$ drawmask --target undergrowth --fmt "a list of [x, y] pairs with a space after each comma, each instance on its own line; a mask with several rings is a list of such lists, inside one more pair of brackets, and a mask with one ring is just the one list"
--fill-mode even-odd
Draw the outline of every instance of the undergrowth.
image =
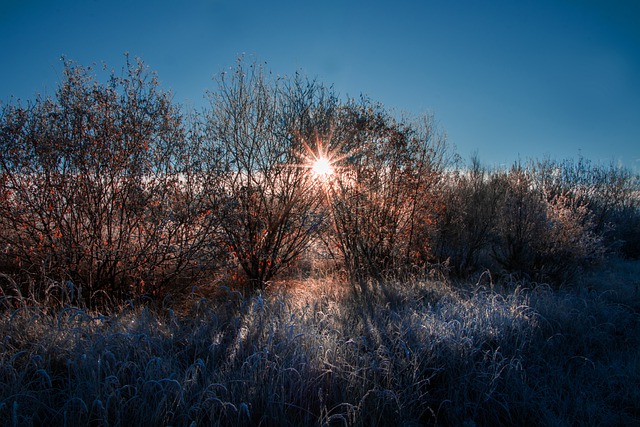
[[194, 291], [183, 308], [132, 303], [105, 315], [69, 306], [51, 314], [35, 304], [4, 312], [0, 321], [0, 423], [7, 426], [40, 425], [158, 426], [233, 425], [600, 425], [632, 425], [640, 423], [640, 376], [637, 267], [628, 267], [629, 276], [617, 282], [607, 273], [591, 278], [589, 288], [555, 290], [540, 284], [507, 283], [502, 286], [454, 286], [443, 282], [413, 279], [402, 283], [372, 284], [365, 295], [357, 295], [313, 278], [304, 283], [306, 288], [272, 290], [249, 297], [224, 288], [220, 297], [208, 299]]

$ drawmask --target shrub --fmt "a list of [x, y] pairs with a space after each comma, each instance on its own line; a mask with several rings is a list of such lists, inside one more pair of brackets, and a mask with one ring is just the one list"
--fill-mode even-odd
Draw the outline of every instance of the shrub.
[[493, 246], [493, 255], [502, 268], [510, 272], [519, 272], [537, 280], [561, 283], [573, 278], [579, 270], [599, 260], [604, 253], [602, 234], [598, 233], [597, 219], [588, 199], [583, 196], [579, 187], [562, 192], [562, 186], [551, 186], [544, 176], [540, 176], [534, 167], [525, 168], [517, 164], [507, 173], [496, 174], [494, 179], [504, 191], [495, 231], [497, 238]]
[[44, 293], [42, 279], [46, 278], [77, 290], [74, 294], [89, 302], [100, 293], [117, 299], [157, 291], [164, 286], [177, 283], [183, 274], [192, 279], [203, 265], [198, 265], [199, 247], [207, 245], [213, 219], [209, 208], [198, 196], [198, 183], [190, 168], [194, 158], [179, 109], [171, 103], [169, 94], [160, 90], [155, 76], [149, 73], [141, 61], [130, 62], [128, 58], [121, 76], [112, 72], [106, 85], [97, 81], [92, 69], [78, 66], [68, 61], [64, 62], [64, 79], [53, 99], [38, 97], [33, 104], [5, 106], [2, 113], [1, 166], [2, 205], [0, 212], [2, 255], [4, 267], [21, 275], [23, 283], [32, 283], [31, 292]]
[[305, 139], [322, 127], [322, 111], [332, 106], [333, 98], [327, 89], [297, 77], [288, 83], [270, 79], [260, 64], [253, 63], [247, 66], [240, 59], [236, 68], [229, 74], [224, 73], [218, 78], [219, 90], [210, 94], [212, 107], [207, 117], [210, 140], [221, 155], [223, 172], [220, 176], [220, 184], [224, 197], [220, 211], [224, 242], [254, 289], [261, 288], [281, 270], [295, 261], [307, 246], [322, 223], [324, 217], [319, 213], [320, 197], [305, 158], [310, 147]]
[[573, 278], [582, 269], [599, 261], [604, 254], [604, 247], [602, 243], [602, 237], [595, 232], [595, 228], [591, 213], [585, 204], [567, 195], [560, 195], [555, 197], [548, 203], [546, 212], [547, 220], [547, 226], [535, 245], [537, 251], [536, 268], [539, 277], [549, 278], [555, 282], [565, 282]]
[[494, 184], [498, 186], [502, 194], [495, 231], [497, 238], [492, 247], [492, 253], [496, 261], [507, 271], [517, 271], [527, 274], [535, 273], [536, 259], [536, 249], [537, 241], [545, 234], [546, 220], [546, 207], [539, 191], [534, 188], [530, 172], [520, 164], [516, 164], [508, 172], [498, 172], [493, 176]]
[[638, 227], [634, 227], [638, 222], [640, 203], [640, 177], [629, 170], [613, 164], [595, 164], [581, 157], [576, 160], [553, 161], [549, 159], [537, 162], [534, 167], [539, 187], [543, 189], [549, 201], [556, 197], [568, 195], [589, 211], [594, 232], [603, 238], [603, 243], [609, 251], [619, 251], [627, 257], [640, 257], [640, 237], [637, 231]]
[[434, 189], [443, 169], [445, 150], [444, 139], [436, 133], [431, 117], [422, 117], [417, 122], [397, 121], [381, 107], [363, 99], [360, 104], [352, 102], [340, 109], [336, 118], [337, 124], [333, 135], [337, 148], [336, 154], [338, 171], [329, 183], [328, 197], [333, 225], [331, 238], [342, 258], [350, 277], [357, 282], [369, 277], [380, 278], [387, 273], [400, 270], [418, 262], [421, 256], [429, 251], [428, 232], [434, 210]]
[[447, 174], [441, 187], [442, 209], [436, 220], [436, 231], [434, 241], [434, 259], [441, 261], [448, 260], [452, 275], [464, 277], [490, 266], [487, 254], [495, 232], [497, 216], [502, 200], [503, 192], [496, 180], [491, 179], [492, 173], [482, 166], [477, 156], [473, 156], [469, 170], [457, 169]]

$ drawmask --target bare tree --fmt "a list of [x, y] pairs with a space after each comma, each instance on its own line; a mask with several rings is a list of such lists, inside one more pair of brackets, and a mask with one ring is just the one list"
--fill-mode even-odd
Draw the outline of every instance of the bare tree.
[[223, 171], [221, 184], [225, 197], [221, 207], [222, 225], [225, 241], [253, 288], [261, 287], [283, 268], [294, 262], [307, 245], [323, 219], [318, 213], [320, 202], [315, 179], [309, 172], [307, 138], [323, 120], [322, 112], [324, 101], [334, 98], [317, 95], [325, 89], [297, 77], [292, 82], [273, 78], [256, 62], [246, 65], [241, 58], [230, 73], [222, 73], [218, 79], [218, 90], [210, 94], [212, 106], [208, 119], [210, 137], [218, 147], [222, 157]]
[[[189, 172], [194, 157], [180, 111], [171, 101], [170, 94], [160, 90], [155, 76], [149, 72], [141, 61], [130, 62], [128, 57], [121, 76], [111, 72], [107, 82], [99, 83], [93, 70], [65, 61], [64, 78], [54, 99], [39, 99], [25, 107], [13, 105], [4, 108], [1, 122], [2, 138], [0, 150], [3, 201], [0, 213], [2, 252], [6, 266], [27, 276], [32, 284], [52, 279], [62, 291], [72, 289], [77, 298], [83, 289], [87, 302], [99, 293], [110, 298], [126, 298], [143, 293], [155, 293], [160, 287], [172, 285], [184, 275], [191, 278], [203, 267], [197, 248], [206, 244], [209, 229], [214, 228], [208, 209], [195, 199], [197, 188]], [[39, 288], [28, 292], [41, 292], [44, 285], [40, 283]]]
[[338, 147], [335, 153], [337, 172], [331, 182], [330, 200], [333, 223], [333, 236], [338, 249], [352, 278], [358, 283], [369, 277], [380, 278], [386, 273], [396, 271], [414, 263], [419, 256], [418, 252], [429, 245], [426, 229], [433, 210], [431, 192], [442, 170], [444, 155], [444, 139], [435, 133], [430, 117], [424, 117], [422, 122], [399, 122], [388, 114], [380, 105], [375, 105], [364, 99], [358, 104], [353, 102], [342, 107], [338, 113], [337, 124], [333, 137]]

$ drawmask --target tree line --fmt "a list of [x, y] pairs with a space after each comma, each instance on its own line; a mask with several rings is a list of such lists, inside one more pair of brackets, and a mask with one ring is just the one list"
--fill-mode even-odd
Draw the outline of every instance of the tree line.
[[[206, 109], [187, 111], [175, 102], [141, 60], [128, 59], [120, 72], [105, 70], [107, 77], [100, 82], [97, 70], [65, 60], [63, 78], [54, 97], [37, 97], [31, 102], [2, 105], [0, 123], [0, 295], [6, 303], [21, 297], [53, 302], [67, 300], [95, 306], [138, 296], [181, 292], [203, 279], [234, 271], [251, 290], [261, 289], [281, 273], [302, 269], [302, 259], [320, 251], [337, 264], [355, 286], [439, 264], [452, 274], [463, 278], [483, 270], [522, 274], [532, 279], [560, 283], [612, 252], [638, 258], [640, 251], [640, 215], [638, 176], [616, 166], [593, 165], [584, 159], [563, 161], [545, 160], [514, 164], [509, 170], [487, 169], [475, 157], [468, 166], [459, 161], [431, 116], [398, 115], [366, 97], [342, 101], [331, 88], [297, 73], [290, 77], [273, 76], [263, 64], [239, 59], [234, 68], [218, 75]], [[323, 156], [330, 162], [334, 173], [323, 177], [312, 174], [313, 162]]]

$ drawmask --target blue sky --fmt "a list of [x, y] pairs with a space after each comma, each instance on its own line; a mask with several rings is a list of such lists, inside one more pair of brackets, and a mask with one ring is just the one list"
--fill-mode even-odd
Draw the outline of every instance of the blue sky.
[[640, 172], [640, 2], [633, 0], [443, 1], [286, 1], [218, 0], [178, 1], [94, 0], [74, 1], [0, 0], [0, 35], [3, 60], [0, 69], [0, 102], [9, 102], [12, 95], [23, 100], [33, 99], [36, 92], [53, 95], [61, 74], [61, 55], [85, 65], [104, 62], [117, 69], [122, 65], [124, 51], [143, 59], [149, 68], [157, 72], [163, 88], [172, 90], [175, 101], [199, 107], [205, 105], [204, 90], [214, 89], [213, 75], [233, 65], [239, 54], [255, 55], [277, 74], [291, 74], [298, 70], [333, 87], [342, 97], [365, 95], [398, 111], [433, 114], [457, 152], [466, 159], [476, 150], [483, 162], [491, 165], [510, 164], [516, 160], [548, 156], [559, 159], [581, 155], [594, 161], [617, 162]]

